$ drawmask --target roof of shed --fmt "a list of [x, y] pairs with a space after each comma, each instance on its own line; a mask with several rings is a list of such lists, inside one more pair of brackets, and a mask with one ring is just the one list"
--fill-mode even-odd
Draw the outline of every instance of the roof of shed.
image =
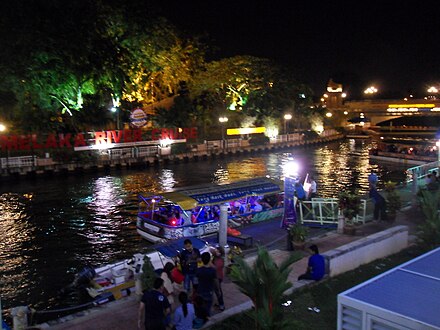
[[440, 247], [406, 263], [340, 294], [351, 298], [400, 315], [427, 324], [440, 327], [439, 307], [440, 305]]

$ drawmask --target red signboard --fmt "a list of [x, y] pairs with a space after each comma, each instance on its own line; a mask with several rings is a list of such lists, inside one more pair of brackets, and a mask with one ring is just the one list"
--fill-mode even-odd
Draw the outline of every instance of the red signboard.
[[197, 128], [160, 128], [149, 131], [143, 131], [139, 129], [131, 130], [113, 130], [83, 133], [64, 133], [56, 134], [52, 133], [41, 137], [36, 134], [20, 135], [0, 135], [0, 146], [2, 150], [25, 150], [84, 147], [96, 145], [116, 144], [130, 142], [153, 141], [168, 139], [172, 140], [193, 139], [197, 138]]

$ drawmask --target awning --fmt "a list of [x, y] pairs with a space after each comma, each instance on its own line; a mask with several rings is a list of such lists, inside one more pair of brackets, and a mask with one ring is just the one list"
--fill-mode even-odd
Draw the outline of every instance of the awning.
[[196, 207], [198, 203], [195, 199], [182, 193], [178, 192], [171, 192], [167, 193], [164, 193], [162, 196], [166, 199], [171, 201], [179, 205], [180, 205], [183, 210], [190, 210]]
[[215, 189], [212, 188], [205, 192], [199, 191], [190, 194], [190, 197], [196, 200], [199, 205], [219, 203], [226, 202], [242, 198], [248, 196], [260, 196], [275, 193], [279, 193], [283, 191], [283, 183], [271, 179], [263, 178], [254, 179], [223, 185], [216, 186]]
[[[188, 238], [183, 238], [175, 240], [174, 240], [164, 245], [156, 247], [156, 250], [163, 254], [165, 256], [171, 258], [177, 256], [184, 248], [184, 241]], [[206, 242], [200, 239], [193, 237], [190, 238], [193, 246], [194, 247], [200, 250], [206, 245]]]

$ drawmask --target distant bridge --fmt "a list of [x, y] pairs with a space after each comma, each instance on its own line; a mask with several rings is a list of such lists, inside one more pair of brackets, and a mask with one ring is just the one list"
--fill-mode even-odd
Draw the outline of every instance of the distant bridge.
[[354, 118], [363, 116], [369, 119], [371, 125], [375, 125], [381, 122], [396, 118], [408, 116], [433, 116], [440, 117], [440, 100], [411, 99], [407, 101], [401, 100], [372, 100], [348, 101], [341, 105], [332, 107], [331, 105], [327, 107], [330, 111], [336, 111], [340, 117], [344, 117], [348, 120]]

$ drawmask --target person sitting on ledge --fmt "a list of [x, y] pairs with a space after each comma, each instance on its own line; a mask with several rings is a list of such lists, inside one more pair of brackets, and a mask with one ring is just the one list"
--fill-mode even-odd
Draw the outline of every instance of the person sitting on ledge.
[[325, 261], [323, 256], [319, 254], [318, 246], [314, 244], [309, 247], [309, 250], [314, 254], [309, 257], [308, 263], [308, 267], [306, 273], [303, 274], [298, 277], [298, 280], [304, 280], [302, 279], [319, 281], [320, 280], [324, 277], [325, 273]]

